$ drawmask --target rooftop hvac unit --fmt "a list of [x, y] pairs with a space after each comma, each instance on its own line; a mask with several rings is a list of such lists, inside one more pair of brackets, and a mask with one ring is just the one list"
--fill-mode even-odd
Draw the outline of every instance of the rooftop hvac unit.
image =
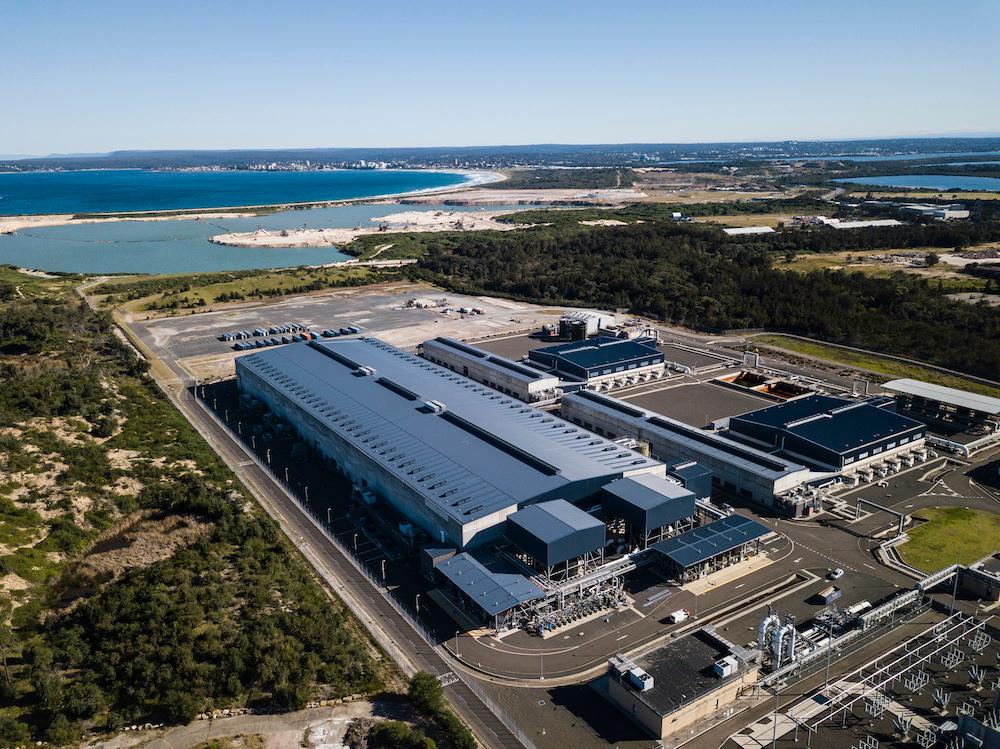
[[715, 662], [713, 669], [716, 676], [720, 678], [726, 678], [734, 674], [738, 671], [738, 661], [734, 656], [729, 655]]
[[652, 676], [639, 667], [634, 667], [627, 672], [625, 677], [629, 685], [638, 692], [646, 692], [653, 688], [654, 684], [654, 680]]
[[376, 371], [373, 367], [365, 365], [358, 367], [354, 374], [357, 376], [375, 376]]
[[425, 413], [443, 413], [447, 410], [447, 406], [443, 402], [435, 400], [425, 400], [419, 409]]

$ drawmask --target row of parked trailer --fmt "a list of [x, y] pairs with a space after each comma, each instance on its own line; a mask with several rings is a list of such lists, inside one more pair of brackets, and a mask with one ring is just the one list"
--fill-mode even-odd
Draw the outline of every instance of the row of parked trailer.
[[[320, 333], [313, 332], [298, 324], [294, 332], [289, 332], [283, 335], [270, 338], [259, 338], [255, 340], [238, 340], [233, 347], [236, 351], [245, 351], [254, 349], [305, 341], [351, 335], [355, 335], [361, 332], [357, 326], [351, 326], [335, 329], [325, 329]], [[275, 326], [279, 328], [288, 326]], [[252, 335], [257, 335], [255, 330]], [[227, 340], [234, 340], [232, 337]], [[269, 334], [265, 331], [264, 335]]]
[[268, 327], [259, 327], [252, 330], [244, 330], [224, 333], [218, 338], [223, 341], [230, 341], [250, 339], [256, 337], [263, 337], [268, 335], [272, 335], [290, 333], [298, 333], [307, 330], [307, 326], [300, 323], [287, 323], [289, 324], [275, 325]]

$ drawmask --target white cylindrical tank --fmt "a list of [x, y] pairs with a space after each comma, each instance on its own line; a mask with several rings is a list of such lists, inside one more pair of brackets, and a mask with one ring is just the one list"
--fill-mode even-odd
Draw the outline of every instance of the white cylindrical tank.
[[775, 614], [769, 614], [761, 620], [758, 629], [758, 646], [761, 650], [765, 650], [767, 646], [767, 639], [768, 631], [772, 625], [777, 625], [780, 620]]

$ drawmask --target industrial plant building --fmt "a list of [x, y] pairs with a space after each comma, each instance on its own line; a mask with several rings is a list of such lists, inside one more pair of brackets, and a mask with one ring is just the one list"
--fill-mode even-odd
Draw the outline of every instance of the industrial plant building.
[[795, 399], [716, 422], [719, 431], [702, 430], [603, 394], [582, 390], [561, 399], [561, 415], [569, 421], [611, 439], [628, 437], [648, 446], [651, 457], [667, 462], [690, 460], [711, 471], [715, 488], [796, 517], [806, 516], [819, 508], [823, 487], [873, 480], [927, 459], [925, 425], [889, 410], [890, 401], [855, 401], [816, 394]]
[[388, 503], [409, 522], [424, 530], [434, 543], [448, 543], [460, 549], [501, 535], [506, 518], [526, 505], [557, 499], [575, 503], [597, 494], [605, 484], [619, 478], [649, 473], [664, 476], [665, 465], [369, 336], [343, 340], [315, 341], [271, 349], [235, 360], [240, 393], [256, 399], [296, 429], [299, 436], [360, 487]]
[[791, 496], [796, 489], [825, 475], [798, 463], [732, 440], [713, 432], [702, 430], [637, 407], [607, 395], [582, 390], [564, 396], [561, 402], [561, 416], [573, 423], [612, 439], [627, 437], [648, 445], [651, 457], [668, 462], [694, 461], [711, 471], [714, 486], [740, 497], [797, 516], [808, 514], [811, 500]]
[[882, 384], [881, 389], [896, 395], [896, 411], [923, 420], [933, 422], [959, 430], [978, 430], [988, 433], [1000, 431], [1000, 399], [957, 389], [911, 379], [898, 379]]
[[760, 650], [742, 647], [723, 638], [714, 628], [707, 626], [674, 640], [634, 660], [618, 655], [609, 659], [607, 675], [597, 687], [611, 703], [657, 739], [665, 739], [688, 730], [695, 724], [725, 711], [735, 703], [741, 690], [755, 683], [760, 669]]
[[839, 472], [849, 468], [855, 470], [873, 463], [897, 460], [896, 456], [918, 450], [925, 442], [926, 428], [924, 424], [868, 402], [814, 394], [730, 418], [728, 422], [729, 435], [803, 462], [820, 470]]
[[420, 348], [425, 359], [522, 401], [530, 403], [553, 399], [560, 393], [558, 377], [524, 365], [503, 357], [447, 337], [439, 337], [424, 342]]
[[602, 502], [607, 522], [617, 525], [618, 536], [632, 548], [644, 549], [670, 535], [685, 530], [690, 527], [696, 512], [696, 494], [679, 483], [651, 474], [615, 480], [604, 486], [602, 492]]
[[657, 347], [654, 338], [620, 338], [608, 336], [600, 336], [586, 341], [575, 341], [532, 350], [527, 354], [530, 361], [565, 379], [583, 383], [596, 389], [608, 389], [645, 382], [662, 377], [665, 372], [664, 355]]

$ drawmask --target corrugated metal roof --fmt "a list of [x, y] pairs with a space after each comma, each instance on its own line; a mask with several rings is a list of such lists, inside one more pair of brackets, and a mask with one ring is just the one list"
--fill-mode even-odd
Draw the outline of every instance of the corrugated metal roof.
[[[423, 496], [431, 509], [462, 524], [554, 492], [574, 493], [573, 485], [659, 467], [659, 463], [376, 339], [365, 337], [287, 345], [237, 359], [237, 369], [251, 372], [300, 406], [305, 412]], [[427, 405], [432, 400], [444, 406]]]
[[590, 340], [558, 344], [529, 351], [529, 359], [538, 354], [558, 357], [579, 367], [588, 368], [600, 367], [646, 357], [653, 356], [659, 361], [663, 361], [663, 355], [652, 342], [644, 343], [651, 339], [624, 339], [607, 336], [601, 336]]
[[740, 433], [742, 424], [754, 424], [773, 429], [777, 435], [786, 432], [838, 453], [847, 452], [870, 443], [925, 427], [922, 423], [863, 401], [853, 401], [818, 394], [800, 398], [730, 418], [729, 425], [731, 432]]
[[494, 573], [487, 569], [467, 552], [462, 552], [438, 564], [435, 569], [441, 573], [472, 602], [488, 615], [497, 615], [519, 604], [542, 597], [544, 593], [539, 587], [522, 575]]
[[508, 376], [526, 383], [532, 383], [544, 380], [549, 380], [556, 384], [559, 380], [555, 376], [518, 363], [506, 358], [464, 343], [448, 337], [438, 337], [427, 341], [422, 344], [425, 353], [434, 352], [438, 347], [449, 349], [449, 355], [456, 356], [473, 361], [480, 366], [501, 370]]
[[606, 491], [620, 498], [637, 507], [648, 510], [677, 499], [693, 498], [693, 492], [674, 482], [659, 476], [647, 475], [634, 476], [615, 480], [601, 488]]
[[738, 514], [734, 514], [699, 527], [652, 545], [651, 549], [669, 558], [679, 566], [685, 568], [704, 562], [770, 533], [770, 529], [757, 521]]
[[912, 379], [896, 379], [883, 384], [881, 388], [888, 391], [922, 398], [935, 401], [992, 415], [1000, 415], [1000, 399], [988, 396], [916, 380]]
[[603, 526], [601, 521], [564, 500], [559, 499], [529, 506], [509, 516], [508, 521], [518, 525], [540, 540], [549, 543], [559, 540], [577, 531]]

